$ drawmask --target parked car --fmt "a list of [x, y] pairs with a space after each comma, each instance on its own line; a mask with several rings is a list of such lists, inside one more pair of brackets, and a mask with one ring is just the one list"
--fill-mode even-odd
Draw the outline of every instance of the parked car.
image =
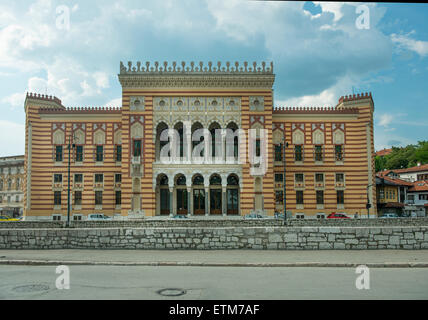
[[171, 218], [180, 219], [184, 219], [188, 218], [187, 215], [175, 215]]
[[342, 213], [336, 213], [334, 212], [330, 214], [326, 217], [329, 219], [335, 218], [336, 219], [349, 219], [351, 218], [346, 215]]
[[261, 219], [266, 218], [266, 217], [260, 214], [254, 213], [249, 213], [251, 214], [246, 214], [244, 217], [244, 219]]
[[395, 213], [385, 213], [379, 218], [398, 218], [399, 216]]
[[12, 218], [5, 216], [0, 216], [0, 221], [4, 221], [2, 222], [6, 221], [11, 222], [21, 221], [21, 219], [19, 218]]
[[92, 214], [88, 215], [88, 221], [108, 221], [112, 220], [112, 218], [108, 216], [101, 213], [96, 213], [98, 214]]

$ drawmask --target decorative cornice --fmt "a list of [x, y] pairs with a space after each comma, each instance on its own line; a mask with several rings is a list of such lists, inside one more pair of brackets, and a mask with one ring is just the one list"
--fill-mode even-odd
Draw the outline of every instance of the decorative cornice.
[[181, 62], [181, 67], [178, 67], [174, 61], [171, 67], [165, 61], [162, 68], [156, 61], [153, 67], [148, 61], [144, 68], [139, 61], [134, 67], [131, 62], [128, 62], [128, 69], [121, 61], [119, 79], [122, 87], [133, 88], [251, 88], [270, 89], [272, 88], [275, 76], [273, 73], [273, 63], [270, 63], [270, 67], [266, 67], [265, 61], [259, 67], [255, 62], [251, 68], [245, 61], [243, 68], [237, 61], [234, 67], [227, 62], [225, 68], [219, 61], [216, 67], [213, 67], [211, 61], [204, 67], [201, 61], [197, 67], [192, 61], [188, 67], [185, 62]]

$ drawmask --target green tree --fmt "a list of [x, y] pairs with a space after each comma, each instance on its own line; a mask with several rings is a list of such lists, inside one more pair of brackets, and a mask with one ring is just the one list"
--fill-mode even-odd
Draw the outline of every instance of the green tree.
[[419, 163], [424, 164], [428, 163], [428, 141], [419, 141], [417, 145], [408, 145], [405, 147], [392, 147], [392, 152], [385, 156], [379, 156], [375, 157], [375, 167], [376, 173], [385, 169], [396, 169], [407, 168], [415, 166]]

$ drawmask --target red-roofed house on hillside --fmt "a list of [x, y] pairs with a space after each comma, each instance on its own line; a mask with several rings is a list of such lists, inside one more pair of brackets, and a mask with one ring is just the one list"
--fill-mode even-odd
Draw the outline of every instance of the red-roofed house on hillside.
[[413, 187], [413, 184], [407, 181], [387, 176], [376, 175], [377, 208], [377, 212], [379, 217], [387, 213], [395, 213], [399, 216], [407, 216], [407, 206], [406, 208], [407, 193], [409, 188]]
[[385, 156], [391, 153], [392, 152], [392, 148], [388, 149], [384, 149], [380, 150], [375, 153], [375, 156]]
[[428, 180], [428, 164], [417, 164], [419, 165], [413, 167], [400, 169], [385, 170], [377, 173], [377, 176], [385, 177], [386, 176], [393, 178], [399, 178], [406, 181], [411, 182], [419, 181], [424, 180]]
[[408, 191], [407, 199], [406, 203], [414, 207], [410, 214], [413, 216], [428, 216], [428, 180], [423, 180], [414, 182], [412, 187]]

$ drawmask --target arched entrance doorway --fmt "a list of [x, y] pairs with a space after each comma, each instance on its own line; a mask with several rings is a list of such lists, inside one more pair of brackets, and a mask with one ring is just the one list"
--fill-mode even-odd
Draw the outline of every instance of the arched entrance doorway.
[[204, 178], [199, 174], [198, 174], [194, 176], [193, 181], [193, 214], [196, 215], [204, 215], [205, 213], [205, 195], [204, 182]]
[[170, 193], [168, 185], [168, 178], [166, 175], [162, 175], [159, 180], [160, 201], [160, 215], [169, 215], [170, 213]]
[[210, 181], [210, 214], [215, 215], [223, 214], [222, 213], [222, 194], [221, 177], [217, 174], [215, 174], [211, 176]]
[[183, 175], [179, 175], [176, 180], [176, 202], [177, 214], [180, 215], [184, 215], [188, 214], [188, 194], [186, 184], [186, 177]]
[[227, 179], [227, 193], [226, 197], [227, 205], [227, 215], [238, 215], [239, 213], [239, 179], [237, 176], [233, 175], [229, 175]]

